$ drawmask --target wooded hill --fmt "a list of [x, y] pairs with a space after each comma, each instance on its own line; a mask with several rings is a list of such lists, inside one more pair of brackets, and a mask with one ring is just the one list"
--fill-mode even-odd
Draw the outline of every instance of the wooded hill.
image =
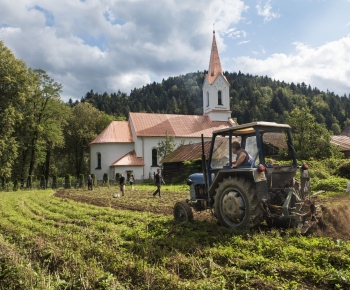
[[[303, 83], [299, 84], [289, 83], [273, 80], [266, 76], [254, 76], [249, 74], [224, 72], [224, 74], [230, 84], [230, 93], [232, 116], [240, 124], [260, 120], [268, 121], [285, 122], [290, 112], [297, 107], [309, 107], [317, 122], [324, 125], [335, 134], [339, 134], [341, 129], [350, 122], [350, 95], [339, 96], [330, 91], [324, 92]], [[140, 112], [182, 114], [202, 114], [202, 85], [206, 71], [204, 72], [190, 73], [176, 77], [170, 77], [160, 83], [154, 82], [140, 88], [136, 88], [128, 95], [119, 91], [111, 94], [105, 93], [101, 94], [91, 91], [81, 98], [81, 102], [87, 102], [105, 113], [118, 117], [122, 116], [127, 118], [129, 112]], [[69, 103], [73, 106], [77, 103], [73, 104], [70, 99]]]

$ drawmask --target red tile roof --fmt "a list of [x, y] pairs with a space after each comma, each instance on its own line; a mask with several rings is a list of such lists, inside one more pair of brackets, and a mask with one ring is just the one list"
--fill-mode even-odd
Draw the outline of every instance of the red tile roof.
[[[191, 161], [202, 157], [202, 142], [184, 145], [181, 146], [165, 157], [161, 162], [162, 163], [178, 162], [182, 162], [186, 160]], [[214, 147], [214, 151], [221, 152], [227, 155], [228, 149], [228, 142], [227, 138], [223, 138], [217, 137], [215, 143]], [[207, 158], [209, 154], [211, 143], [211, 141], [205, 141], [204, 144], [204, 152]], [[240, 137], [233, 137], [233, 141], [240, 141]]]
[[161, 137], [166, 136], [166, 131], [169, 136], [184, 137], [200, 137], [202, 133], [206, 137], [212, 137], [212, 130], [222, 129], [232, 127], [229, 121], [212, 121], [210, 117], [206, 116], [192, 115], [159, 114], [149, 113], [133, 113], [131, 112], [129, 116], [135, 130], [137, 136], [148, 136]]
[[339, 135], [335, 136], [332, 136], [331, 143], [340, 147], [340, 151], [350, 151], [350, 137], [348, 136]]
[[[166, 156], [161, 162], [162, 163], [177, 162], [181, 162], [185, 160], [189, 160], [189, 161], [203, 157], [202, 156], [202, 148], [201, 143], [192, 143], [194, 144], [183, 145], [178, 148], [171, 153]], [[205, 142], [204, 143], [204, 151], [206, 155], [207, 157], [210, 149], [211, 141], [207, 141]]]
[[122, 157], [120, 158], [112, 164], [111, 163], [110, 167], [119, 166], [144, 166], [144, 162], [143, 158], [139, 157], [136, 156], [136, 154], [135, 150], [133, 150], [131, 151]]
[[89, 144], [104, 143], [129, 143], [134, 142], [133, 137], [131, 131], [130, 125], [128, 121], [112, 121], [91, 143]]
[[228, 82], [226, 78], [223, 74], [222, 68], [218, 51], [216, 41], [215, 35], [215, 31], [213, 31], [213, 37], [211, 53], [209, 65], [208, 74], [205, 76], [207, 77], [210, 84], [211, 84], [214, 82], [218, 75], [222, 75], [226, 81], [227, 82]]

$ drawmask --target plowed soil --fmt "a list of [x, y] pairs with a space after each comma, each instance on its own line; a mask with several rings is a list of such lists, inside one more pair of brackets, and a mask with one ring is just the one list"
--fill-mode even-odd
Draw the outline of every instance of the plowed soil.
[[[79, 202], [105, 207], [110, 207], [116, 209], [127, 210], [131, 210], [143, 212], [151, 212], [157, 214], [172, 215], [174, 204], [178, 201], [184, 200], [188, 197], [188, 193], [169, 190], [163, 190], [161, 198], [152, 196], [152, 191], [140, 189], [126, 192], [125, 196], [121, 196], [117, 198], [112, 197], [117, 191], [110, 188], [101, 189], [91, 191], [83, 190], [59, 190], [54, 195], [60, 198], [67, 198]], [[334, 197], [322, 198], [316, 203], [322, 204], [322, 222], [320, 226], [313, 230], [313, 234], [320, 237], [329, 237], [333, 239], [350, 240], [350, 195]], [[203, 219], [217, 221], [209, 211], [203, 212], [194, 212], [194, 219], [199, 221]]]

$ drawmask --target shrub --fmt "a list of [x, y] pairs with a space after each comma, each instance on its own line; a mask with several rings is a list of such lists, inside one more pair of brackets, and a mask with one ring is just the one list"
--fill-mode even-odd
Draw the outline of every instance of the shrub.
[[79, 187], [84, 187], [84, 174], [80, 174], [79, 177]]
[[331, 177], [331, 174], [329, 169], [325, 161], [307, 161], [309, 162], [305, 162], [309, 165], [309, 169], [310, 177], [313, 179], [311, 180], [318, 179], [326, 179]]
[[56, 189], [57, 187], [57, 177], [55, 174], [53, 177], [52, 185], [52, 189]]
[[65, 177], [65, 187], [66, 189], [70, 189], [71, 187], [71, 177], [68, 173]]
[[45, 176], [43, 175], [41, 175], [40, 180], [40, 187], [44, 189], [46, 188], [46, 183]]
[[104, 173], [103, 178], [103, 185], [109, 186], [109, 177], [108, 173]]
[[6, 184], [5, 180], [6, 182], [5, 177], [2, 177], [0, 178], [1, 182], [1, 188], [4, 189], [5, 189], [5, 182]]
[[13, 191], [17, 191], [19, 188], [19, 184], [18, 179], [15, 179], [13, 187]]
[[339, 167], [337, 173], [340, 177], [344, 177], [345, 178], [350, 179], [350, 160], [345, 161], [343, 164], [342, 163]]
[[323, 190], [335, 192], [345, 192], [347, 185], [347, 179], [346, 179], [339, 177], [330, 177], [330, 178], [319, 180], [313, 184], [312, 185], [313, 189], [316, 190]]
[[32, 186], [32, 180], [33, 182], [32, 178], [33, 180], [32, 175], [28, 175], [27, 180], [27, 188], [30, 188], [31, 190]]

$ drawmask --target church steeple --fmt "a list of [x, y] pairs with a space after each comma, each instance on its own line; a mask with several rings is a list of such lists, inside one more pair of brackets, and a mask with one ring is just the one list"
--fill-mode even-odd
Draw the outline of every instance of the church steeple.
[[210, 57], [208, 74], [206, 76], [204, 80], [203, 87], [203, 115], [209, 116], [213, 121], [228, 121], [231, 116], [230, 106], [229, 89], [229, 84], [226, 78], [223, 74], [222, 68], [218, 51], [215, 34], [215, 31], [213, 31], [213, 38]]
[[211, 52], [209, 66], [208, 74], [209, 78], [209, 82], [212, 83], [218, 74], [222, 74], [222, 68], [218, 51], [216, 41], [215, 34], [215, 30], [213, 30], [213, 38]]

